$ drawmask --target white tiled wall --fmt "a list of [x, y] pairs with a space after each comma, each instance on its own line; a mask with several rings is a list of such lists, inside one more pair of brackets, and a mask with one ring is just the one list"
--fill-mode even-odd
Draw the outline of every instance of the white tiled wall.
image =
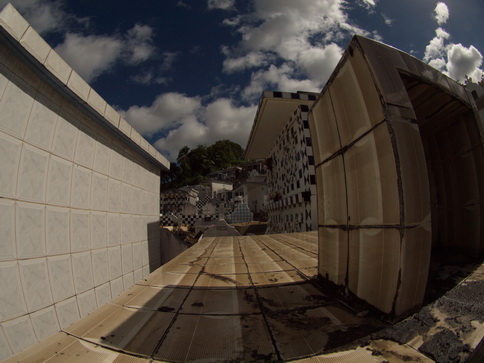
[[[148, 235], [148, 225], [159, 221], [159, 195], [160, 169], [125, 143], [116, 135], [84, 114], [73, 102], [57, 92], [22, 64], [4, 44], [0, 43], [0, 310], [0, 359], [16, 353], [74, 322], [119, 294], [160, 264], [159, 235]], [[119, 123], [120, 117], [106, 102], [72, 71], [68, 65], [42, 42], [36, 33], [30, 30], [23, 36], [23, 44], [36, 58], [44, 60], [46, 68], [74, 91], [102, 115], [110, 111], [106, 125]], [[21, 32], [25, 25], [17, 18], [17, 22], [10, 22], [11, 30]], [[129, 136], [133, 131], [129, 125], [123, 123], [123, 132]], [[3, 21], [0, 13], [0, 25], [5, 27]]]

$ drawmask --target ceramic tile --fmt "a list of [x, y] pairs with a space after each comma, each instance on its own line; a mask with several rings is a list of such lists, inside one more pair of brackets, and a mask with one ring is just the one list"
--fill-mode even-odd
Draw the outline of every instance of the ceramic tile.
[[47, 180], [47, 184], [46, 197], [47, 203], [57, 205], [68, 206], [70, 203], [71, 181], [72, 177], [72, 163], [51, 154], [49, 164]]
[[311, 136], [313, 143], [313, 148], [316, 165], [322, 162], [341, 148], [341, 145], [336, 121], [331, 101], [331, 97], [329, 92], [325, 92], [317, 103], [313, 107], [309, 115], [309, 119], [311, 131]]
[[107, 214], [100, 212], [91, 212], [91, 249], [96, 249], [106, 247], [107, 243]]
[[318, 184], [318, 219], [320, 224], [331, 225], [343, 225], [347, 223], [346, 194], [346, 184], [345, 180], [343, 158], [339, 156], [335, 158], [317, 168], [316, 173]]
[[146, 240], [142, 240], [144, 241], [141, 241], [141, 252], [142, 262], [142, 266], [145, 266], [149, 264], [148, 243]]
[[321, 228], [319, 230], [319, 249], [321, 252], [318, 257], [318, 271], [320, 275], [338, 284], [344, 283], [346, 276], [348, 249], [348, 232], [338, 228]]
[[[179, 315], [170, 330], [172, 333], [167, 336], [160, 348], [155, 354], [155, 358], [166, 361], [188, 361], [200, 359], [204, 359], [216, 361], [243, 361], [243, 337], [240, 316], [221, 316], [217, 317], [209, 316], [181, 316]], [[202, 334], [209, 326], [212, 334]]]
[[119, 214], [108, 213], [107, 216], [107, 241], [108, 246], [115, 246], [120, 245], [121, 241], [121, 218]]
[[92, 173], [91, 192], [91, 209], [96, 210], [102, 211], [106, 211], [107, 205], [107, 201], [108, 179], [106, 176], [95, 172]]
[[110, 281], [111, 290], [111, 294], [112, 298], [114, 298], [120, 295], [123, 291], [123, 289], [124, 289], [122, 276], [119, 277]]
[[109, 282], [94, 288], [96, 296], [97, 306], [101, 306], [111, 301], [111, 290]]
[[74, 295], [75, 293], [74, 287], [74, 283], [72, 271], [71, 259], [70, 255], [62, 255], [58, 256], [52, 257], [47, 257], [50, 280], [51, 287], [54, 301], [56, 303]]
[[91, 169], [93, 165], [94, 156], [95, 148], [95, 141], [93, 132], [86, 127], [80, 129], [80, 132], [78, 133], [77, 142], [74, 159], [74, 162]]
[[18, 169], [20, 161], [22, 142], [5, 134], [0, 131], [0, 153], [2, 156], [0, 159], [0, 167], [3, 172], [0, 175], [0, 195], [7, 197], [15, 197], [16, 193]]
[[0, 14], [0, 25], [11, 35], [17, 40], [20, 41], [20, 40], [30, 26], [29, 24], [11, 4], [7, 4], [2, 10]]
[[144, 224], [143, 218], [140, 216], [135, 215], [131, 215], [132, 219], [132, 228], [133, 226], [132, 233], [132, 241], [134, 242], [138, 242], [142, 240], [143, 240], [143, 229], [146, 229], [146, 226]]
[[49, 284], [49, 277], [47, 269], [47, 261], [44, 257], [40, 259], [36, 259], [21, 261], [19, 263], [19, 267], [22, 284], [25, 298], [29, 312], [35, 311], [53, 304], [53, 299]]
[[359, 86], [354, 71], [350, 62], [346, 62], [338, 72], [336, 77], [329, 88], [330, 93], [335, 116], [338, 127], [341, 143], [344, 147], [370, 129], [372, 125], [371, 121], [369, 117], [362, 91]]
[[77, 295], [77, 299], [80, 315], [81, 319], [82, 318], [96, 309], [97, 305], [94, 289], [91, 289], [81, 294]]
[[358, 256], [359, 270], [357, 291], [353, 291], [356, 295], [384, 312], [389, 313], [391, 312], [396, 293], [399, 274], [400, 246], [400, 232], [396, 229], [362, 229], [350, 231], [350, 241], [359, 247]]
[[0, 100], [0, 108], [2, 111], [0, 115], [0, 129], [8, 133], [13, 136], [23, 139], [28, 119], [34, 102], [33, 98], [34, 94], [33, 90], [26, 84], [15, 76], [12, 76], [6, 87], [2, 97]]
[[412, 71], [418, 73], [414, 65], [410, 65], [406, 63], [401, 53], [383, 44], [370, 41], [369, 39], [359, 38], [359, 41], [363, 48], [365, 55], [384, 100], [389, 103], [412, 108], [411, 103], [398, 71], [399, 70], [409, 70], [409, 67], [413, 68]]
[[131, 126], [127, 121], [122, 118], [120, 118], [119, 123], [119, 130], [125, 134], [126, 136], [130, 137], [132, 127]]
[[105, 110], [107, 105], [103, 98], [93, 89], [91, 88], [89, 93], [88, 100], [88, 104], [101, 115], [104, 115]]
[[92, 261], [93, 269], [94, 285], [97, 286], [101, 285], [109, 281], [109, 275], [108, 254], [107, 249], [102, 249], [100, 250], [92, 251]]
[[133, 271], [133, 249], [131, 244], [126, 244], [128, 245], [124, 245], [121, 247], [122, 261], [122, 268], [123, 274]]
[[88, 211], [78, 210], [72, 209], [70, 213], [70, 230], [71, 252], [81, 252], [89, 250], [91, 248], [90, 237], [90, 214]]
[[31, 346], [38, 342], [37, 341], [29, 316], [24, 316], [1, 324], [6, 337], [12, 350], [14, 354], [18, 353]]
[[45, 67], [55, 75], [62, 83], [67, 84], [71, 73], [72, 69], [55, 51], [51, 49], [44, 63]]
[[425, 219], [430, 213], [430, 202], [429, 198], [430, 194], [426, 160], [419, 130], [418, 125], [394, 118], [392, 125], [395, 131], [399, 157], [403, 191], [404, 195], [405, 221], [408, 224], [419, 223]]
[[2, 292], [0, 295], [0, 320], [4, 321], [27, 313], [27, 309], [24, 298], [20, 276], [17, 261], [9, 261], [7, 262], [0, 262], [0, 288]]
[[131, 205], [132, 197], [133, 191], [132, 193], [132, 188], [133, 187], [128, 184], [122, 183], [121, 188], [121, 212], [126, 213], [130, 213], [131, 211]]
[[60, 106], [56, 104], [41, 94], [38, 94], [33, 105], [30, 115], [25, 135], [25, 140], [30, 143], [47, 151], [51, 151], [51, 146], [58, 117], [58, 113], [60, 110]]
[[121, 214], [121, 242], [122, 244], [131, 243], [132, 241], [132, 227], [133, 227], [131, 215]]
[[94, 287], [92, 267], [91, 258], [91, 252], [82, 252], [80, 253], [72, 254], [72, 261], [73, 273], [75, 289], [77, 294], [84, 292]]
[[28, 258], [46, 256], [44, 223], [45, 217], [45, 208], [43, 205], [33, 204], [21, 202], [17, 202], [16, 213], [16, 227], [17, 253], [19, 258]]
[[351, 63], [359, 86], [362, 91], [362, 94], [371, 124], [374, 125], [384, 119], [383, 108], [380, 97], [379, 91], [378, 91], [374, 82], [373, 77], [367, 64], [361, 52], [358, 48], [354, 48], [353, 56], [349, 60]]
[[134, 285], [134, 280], [133, 273], [131, 272], [122, 276], [123, 282], [123, 291], [128, 289], [132, 286]]
[[91, 187], [91, 177], [92, 173], [90, 170], [80, 166], [74, 165], [73, 168], [72, 180], [71, 195], [71, 206], [78, 208], [90, 209]]
[[122, 179], [123, 171], [123, 158], [122, 151], [117, 148], [113, 148], [110, 154], [111, 154], [109, 170], [109, 175], [113, 178], [120, 180]]
[[136, 128], [132, 128], [131, 130], [131, 134], [130, 136], [133, 141], [137, 144], [141, 143], [140, 142], [141, 136], [135, 129]]
[[120, 212], [121, 208], [121, 182], [118, 181], [114, 179], [109, 178], [108, 181], [108, 200], [107, 198], [108, 211], [113, 212]]
[[6, 337], [2, 329], [0, 327], [0, 358], [2, 361], [7, 358], [14, 354], [13, 353], [9, 345]]
[[11, 200], [1, 198], [0, 201], [0, 236], [3, 236], [0, 240], [0, 261], [5, 260], [14, 260], [17, 254], [16, 250], [15, 237], [15, 202]]
[[104, 114], [105, 119], [108, 121], [117, 128], [119, 125], [120, 119], [121, 117], [119, 113], [108, 104], [107, 103]]
[[386, 125], [384, 124], [363, 138], [347, 151], [344, 155], [347, 185], [349, 223], [365, 225], [400, 224], [400, 213], [396, 167], [390, 137]]
[[110, 148], [106, 145], [110, 145], [108, 140], [98, 135], [95, 147], [95, 151], [93, 169], [103, 174], [108, 175], [109, 170], [110, 158]]
[[50, 306], [44, 309], [43, 309], [31, 314], [30, 316], [33, 327], [38, 341], [40, 341], [59, 331], [60, 329], [57, 319], [54, 306]]
[[108, 249], [108, 255], [110, 274], [110, 280], [112, 280], [121, 276], [122, 274], [122, 268], [121, 251], [120, 247], [111, 247], [109, 248]]
[[63, 331], [67, 328], [73, 323], [79, 320], [80, 318], [77, 302], [75, 297], [67, 299], [56, 304], [55, 307], [60, 327]]
[[47, 153], [24, 143], [22, 150], [17, 186], [17, 194], [18, 198], [30, 201], [43, 202], [45, 199], [45, 194], [49, 156]]
[[68, 253], [70, 250], [69, 225], [69, 209], [48, 206], [46, 208], [46, 251], [48, 256]]
[[[9, 78], [10, 78], [12, 74], [11, 69], [6, 66], [3, 62], [0, 61], [0, 99], [2, 98], [6, 87], [9, 82]], [[7, 52], [2, 52], [3, 55]], [[3, 46], [1, 49], [4, 50]], [[0, 56], [0, 60], [2, 59]]]
[[84, 81], [80, 75], [73, 70], [70, 75], [69, 79], [67, 83], [67, 86], [75, 93], [85, 102], [87, 102], [88, 97], [90, 89], [90, 87], [88, 83]]
[[409, 310], [416, 307], [420, 306], [424, 296], [430, 263], [431, 247], [431, 232], [422, 227], [405, 230], [403, 241], [401, 257], [401, 284], [399, 291], [398, 299], [396, 303], [396, 313], [398, 314]]
[[135, 284], [142, 280], [144, 275], [143, 274], [142, 268], [139, 268], [133, 271], [133, 276], [134, 282]]
[[73, 159], [75, 149], [78, 130], [76, 126], [70, 122], [71, 116], [61, 111], [61, 114], [59, 118], [57, 123], [52, 146], [52, 152], [57, 155], [72, 161]]

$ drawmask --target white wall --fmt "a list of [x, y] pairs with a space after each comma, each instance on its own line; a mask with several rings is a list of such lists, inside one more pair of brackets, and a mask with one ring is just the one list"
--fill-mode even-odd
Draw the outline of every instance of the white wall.
[[[12, 46], [0, 40], [0, 359], [15, 354], [67, 326], [110, 300], [144, 277], [160, 264], [159, 231], [159, 190], [161, 165], [148, 160], [147, 156], [134, 149], [115, 132], [106, 128], [75, 102], [40, 78], [38, 72], [26, 65], [25, 58], [12, 53]], [[23, 19], [10, 7], [0, 13], [0, 25], [16, 27]], [[136, 143], [142, 144], [140, 135], [122, 123], [120, 118], [99, 96], [95, 100], [99, 106], [104, 102], [104, 107], [125, 131], [138, 136]], [[87, 88], [88, 94], [98, 95], [81, 80]], [[71, 70], [69, 80], [79, 76]], [[99, 119], [110, 124], [102, 112]], [[27, 27], [21, 34], [30, 34]]]

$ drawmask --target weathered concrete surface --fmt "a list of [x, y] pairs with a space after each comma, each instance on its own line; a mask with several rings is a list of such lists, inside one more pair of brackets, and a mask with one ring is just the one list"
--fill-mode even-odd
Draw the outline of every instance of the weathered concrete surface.
[[174, 362], [203, 360], [208, 362], [251, 361], [264, 362], [298, 360], [302, 362], [402, 362], [463, 361], [472, 351], [484, 334], [482, 327], [482, 287], [483, 267], [438, 301], [424, 309], [418, 314], [392, 327], [367, 310], [365, 306], [343, 300], [337, 292], [317, 279], [317, 232], [281, 235], [205, 238], [154, 272], [121, 295], [69, 327], [28, 350], [13, 357], [6, 362], [81, 361], [102, 362], [108, 360], [114, 362]]
[[482, 339], [484, 335], [484, 265], [481, 265], [474, 273], [439, 299], [425, 307], [418, 313], [403, 321], [372, 336], [377, 339], [387, 339], [408, 345], [439, 362], [461, 362], [467, 359]]
[[172, 232], [165, 228], [160, 228], [160, 243], [161, 265], [162, 265], [170, 261], [177, 256], [186, 250], [190, 246], [180, 239], [175, 236]]

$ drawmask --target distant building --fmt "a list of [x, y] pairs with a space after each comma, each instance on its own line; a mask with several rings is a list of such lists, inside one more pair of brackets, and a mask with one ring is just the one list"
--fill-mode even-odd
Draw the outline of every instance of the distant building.
[[235, 197], [240, 197], [240, 201], [248, 206], [250, 210], [254, 215], [259, 216], [265, 214], [267, 202], [268, 188], [266, 181], [266, 174], [261, 174], [255, 169], [250, 172], [249, 177], [241, 184], [234, 190]]
[[[196, 214], [196, 203], [198, 200], [198, 191], [195, 190], [189, 187], [182, 187], [184, 188], [175, 189], [162, 192], [160, 196], [160, 204], [161, 202], [160, 211], [162, 215], [171, 213], [176, 214]], [[186, 213], [191, 210], [192, 210], [192, 213]]]
[[[314, 171], [317, 184], [317, 217], [314, 209], [305, 209], [312, 221], [318, 220], [319, 259], [318, 274], [339, 285], [384, 312], [398, 316], [415, 311], [423, 302], [431, 256], [436, 251], [464, 250], [469, 253], [482, 254], [484, 250], [484, 230], [482, 222], [484, 159], [483, 145], [484, 131], [483, 119], [484, 99], [481, 86], [464, 87], [421, 61], [390, 46], [355, 35], [320, 95], [303, 103], [303, 94], [263, 93], [247, 146], [246, 158], [267, 158], [270, 194], [273, 204], [269, 206], [269, 229], [284, 231], [294, 230], [301, 196], [304, 202], [315, 199], [315, 192], [305, 193], [307, 185], [312, 186]], [[301, 157], [308, 157], [309, 175], [300, 174]], [[308, 121], [309, 125], [302, 138], [298, 126]]]
[[317, 212], [316, 181], [311, 136], [309, 130], [308, 113], [310, 108], [319, 94], [303, 92], [295, 93], [266, 91], [262, 95], [246, 151], [245, 158], [250, 159], [266, 159], [267, 175], [267, 193], [265, 197], [264, 207], [268, 214], [268, 233], [295, 232], [317, 230]]

